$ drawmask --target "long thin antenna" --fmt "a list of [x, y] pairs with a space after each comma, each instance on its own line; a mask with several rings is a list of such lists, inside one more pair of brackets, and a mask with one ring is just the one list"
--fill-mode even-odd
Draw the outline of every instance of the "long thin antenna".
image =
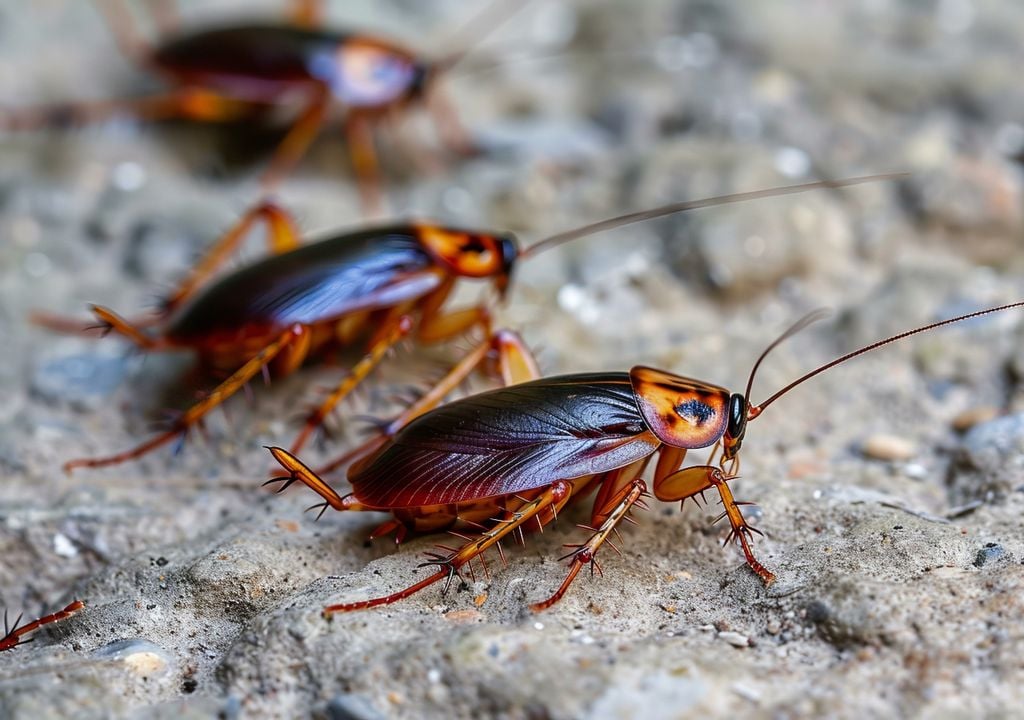
[[760, 365], [767, 355], [775, 348], [787, 339], [798, 333], [811, 324], [827, 317], [830, 313], [828, 309], [820, 308], [809, 313], [797, 321], [785, 331], [763, 351], [754, 364], [749, 377], [744, 396], [744, 398], [748, 406], [754, 378], [757, 371]]
[[807, 380], [833, 367], [853, 358], [905, 338], [966, 320], [1012, 309], [1024, 307], [1024, 300], [1009, 304], [973, 312], [906, 331], [876, 342], [835, 359], [795, 380], [758, 405], [750, 407], [748, 413], [748, 419], [754, 419], [768, 406], [780, 397]]
[[528, 247], [521, 252], [520, 257], [533, 256], [557, 246], [588, 235], [676, 213], [703, 208], [784, 195], [800, 193], [823, 188], [834, 189], [872, 182], [909, 178], [909, 173], [899, 172], [857, 177], [838, 180], [823, 180], [800, 184], [730, 194], [707, 198], [673, 203], [652, 209], [630, 213], [586, 225], [548, 237]]

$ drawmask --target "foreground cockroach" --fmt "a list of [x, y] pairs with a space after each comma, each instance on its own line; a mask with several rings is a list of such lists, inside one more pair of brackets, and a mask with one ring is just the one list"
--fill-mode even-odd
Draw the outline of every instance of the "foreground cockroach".
[[[880, 175], [835, 181], [822, 181], [677, 203], [650, 210], [620, 216], [554, 235], [521, 251], [513, 234], [459, 230], [423, 223], [410, 223], [340, 234], [301, 246], [292, 220], [281, 208], [267, 202], [251, 210], [221, 239], [166, 302], [162, 313], [146, 323], [157, 331], [148, 335], [141, 323], [131, 323], [105, 308], [92, 307], [103, 328], [117, 332], [144, 350], [194, 349], [206, 365], [234, 373], [176, 421], [172, 428], [133, 449], [107, 457], [72, 460], [64, 468], [108, 466], [138, 457], [178, 437], [257, 375], [269, 369], [278, 376], [290, 374], [312, 355], [349, 345], [370, 333], [369, 352], [309, 418], [291, 449], [296, 453], [324, 419], [371, 371], [400, 339], [411, 333], [422, 343], [440, 342], [479, 326], [487, 336], [471, 356], [486, 354], [494, 344], [488, 311], [484, 304], [453, 312], [442, 309], [458, 278], [490, 279], [503, 297], [518, 261], [582, 236], [681, 211], [822, 188], [835, 188], [899, 176]], [[269, 226], [272, 255], [200, 287], [260, 220]], [[56, 330], [82, 329], [76, 322], [37, 313], [35, 322]]]
[[176, 34], [150, 48], [134, 27], [129, 9], [118, 0], [96, 0], [124, 53], [139, 65], [166, 80], [172, 88], [165, 93], [140, 99], [104, 101], [10, 111], [0, 114], [0, 127], [23, 130], [58, 121], [90, 122], [125, 113], [152, 120], [180, 118], [204, 122], [227, 122], [252, 118], [281, 103], [299, 104], [299, 111], [263, 176], [264, 189], [270, 190], [301, 160], [327, 120], [329, 107], [338, 106], [344, 111], [344, 129], [365, 208], [376, 213], [380, 206], [379, 170], [372, 129], [381, 120], [397, 120], [410, 105], [423, 104], [433, 117], [443, 142], [465, 154], [471, 146], [439, 87], [438, 78], [465, 54], [470, 41], [476, 43], [517, 5], [504, 2], [490, 6], [442, 46], [462, 49], [431, 62], [396, 41], [364, 33], [315, 29], [318, 3], [308, 0], [297, 1], [291, 24], [242, 23]]
[[[727, 517], [732, 527], [727, 540], [738, 540], [748, 565], [768, 585], [775, 576], [756, 559], [751, 548], [753, 529], [746, 520], [727, 483], [737, 476], [740, 449], [748, 422], [758, 418], [769, 405], [803, 382], [843, 362], [903, 338], [971, 318], [1024, 306], [1023, 301], [971, 313], [909, 330], [848, 353], [798, 378], [759, 404], [749, 403], [755, 373], [767, 354], [782, 341], [822, 316], [821, 310], [804, 317], [768, 346], [754, 364], [743, 395], [715, 385], [643, 366], [624, 372], [591, 373], [532, 379], [527, 371], [514, 378], [522, 383], [459, 399], [431, 410], [424, 404], [407, 414], [389, 441], [369, 443], [347, 474], [354, 491], [343, 498], [295, 456], [281, 448], [268, 448], [289, 474], [269, 482], [283, 482], [281, 490], [300, 480], [324, 498], [320, 509], [390, 512], [394, 519], [374, 531], [449, 531], [466, 542], [459, 547], [441, 546], [443, 553], [428, 553], [427, 565], [438, 565], [440, 570], [402, 590], [373, 599], [328, 606], [325, 614], [390, 604], [444, 579], [446, 587], [464, 566], [469, 566], [503, 539], [550, 523], [563, 507], [597, 489], [590, 522], [591, 537], [567, 555], [571, 564], [564, 582], [549, 598], [530, 607], [542, 611], [559, 600], [585, 564], [598, 569], [596, 553], [648, 493], [642, 474], [653, 455], [659, 455], [653, 477], [653, 497], [666, 502], [684, 501], [713, 488], [720, 494], [723, 511], [716, 521]], [[680, 469], [688, 450], [714, 446], [707, 464]]]
[[32, 641], [32, 638], [25, 638], [26, 635], [46, 625], [58, 622], [70, 616], [86, 606], [82, 600], [75, 600], [60, 611], [41, 617], [23, 626], [18, 627], [22, 617], [20, 614], [14, 621], [13, 626], [9, 625], [7, 612], [4, 613], [5, 635], [0, 638], [0, 652], [13, 649], [18, 646]]

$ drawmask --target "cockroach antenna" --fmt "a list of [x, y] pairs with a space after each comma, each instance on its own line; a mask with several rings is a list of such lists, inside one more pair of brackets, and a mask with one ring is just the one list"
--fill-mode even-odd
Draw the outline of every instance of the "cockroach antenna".
[[[1018, 308], [1024, 307], [1024, 300], [1012, 303], [976, 311], [908, 330], [875, 342], [839, 357], [809, 372], [785, 386], [758, 405], [749, 406], [747, 419], [751, 420], [759, 416], [765, 408], [790, 391], [806, 381], [836, 366], [861, 355], [906, 338], [967, 320]], [[782, 341], [821, 317], [817, 311], [800, 320], [769, 347], [758, 360], [754, 367], [755, 371], [765, 355]], [[748, 399], [754, 373], [752, 371], [747, 390]]]
[[753, 200], [805, 192], [816, 189], [835, 189], [874, 182], [903, 179], [909, 177], [909, 172], [895, 172], [835, 180], [822, 180], [805, 183], [730, 194], [694, 200], [671, 203], [656, 208], [629, 213], [589, 224], [547, 237], [522, 250], [520, 254], [521, 258], [531, 257], [555, 247], [579, 238], [632, 224], [681, 212]]

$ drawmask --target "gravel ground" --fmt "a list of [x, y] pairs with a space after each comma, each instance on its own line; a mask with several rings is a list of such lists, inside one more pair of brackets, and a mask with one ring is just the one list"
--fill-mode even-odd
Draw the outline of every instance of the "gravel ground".
[[[0, 715], [7, 717], [160, 717], [487, 718], [878, 717], [1008, 717], [1024, 708], [1024, 528], [1024, 313], [1007, 313], [893, 346], [817, 378], [772, 407], [750, 427], [736, 496], [757, 501], [758, 553], [779, 579], [766, 590], [709, 521], [718, 509], [655, 505], [625, 532], [621, 556], [604, 553], [602, 578], [581, 577], [564, 601], [540, 615], [526, 609], [560, 583], [562, 544], [579, 540], [584, 507], [508, 555], [508, 564], [445, 595], [432, 588], [390, 607], [323, 620], [322, 605], [392, 591], [409, 582], [431, 537], [401, 547], [363, 541], [379, 517], [331, 513], [314, 525], [302, 489], [274, 497], [259, 487], [269, 462], [260, 445], [291, 439], [299, 413], [343, 368], [311, 368], [232, 402], [175, 458], [165, 449], [131, 465], [64, 476], [61, 462], [138, 443], [167, 407], [184, 407], [204, 385], [189, 373], [189, 355], [139, 357], [117, 342], [51, 335], [25, 322], [32, 308], [79, 314], [92, 301], [132, 314], [167, 287], [252, 198], [275, 132], [141, 125], [122, 119], [98, 127], [0, 136], [0, 335], [10, 349], [0, 367], [0, 606], [39, 615], [82, 597], [88, 608], [0, 658]], [[426, 177], [383, 135], [391, 212], [516, 231], [528, 240], [614, 213], [684, 198], [892, 170], [911, 171], [908, 180], [750, 203], [660, 220], [575, 243], [523, 267], [501, 322], [522, 331], [548, 373], [651, 365], [740, 389], [757, 354], [789, 323], [814, 307], [836, 313], [775, 351], [758, 377], [755, 400], [835, 355], [905, 328], [1023, 297], [1022, 178], [1024, 95], [1019, 80], [1024, 6], [985, 0], [862, 3], [538, 0], [504, 25], [449, 80], [461, 117], [488, 152]], [[0, 97], [9, 105], [143, 92], [154, 84], [122, 61], [90, 5], [52, 0], [26, 6], [0, 2]], [[329, 131], [280, 196], [308, 231], [357, 225], [360, 215], [341, 140]], [[333, 422], [336, 440], [310, 450], [312, 462], [329, 457], [358, 435], [360, 414], [387, 415], [394, 391], [436, 375], [467, 343], [404, 350]], [[469, 2], [334, 3], [332, 22], [385, 29], [430, 51], [472, 10]], [[187, 24], [253, 5], [226, 1], [183, 5]], [[415, 115], [408, 129], [420, 145], [440, 150], [428, 122]]]

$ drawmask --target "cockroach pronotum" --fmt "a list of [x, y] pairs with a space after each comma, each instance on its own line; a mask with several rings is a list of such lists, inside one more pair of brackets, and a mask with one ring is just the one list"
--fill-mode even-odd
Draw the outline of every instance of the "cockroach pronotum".
[[[371, 535], [448, 530], [465, 542], [459, 547], [441, 546], [421, 566], [439, 566], [435, 573], [399, 591], [376, 598], [328, 606], [325, 615], [394, 603], [442, 580], [445, 590], [462, 569], [471, 564], [503, 539], [517, 536], [522, 542], [524, 529], [542, 529], [566, 506], [596, 490], [586, 543], [570, 546], [568, 575], [552, 596], [530, 606], [539, 612], [560, 600], [584, 565], [600, 571], [595, 555], [616, 529], [634, 507], [643, 508], [648, 486], [641, 477], [652, 457], [658, 455], [652, 482], [652, 496], [664, 502], [681, 502], [713, 489], [720, 494], [723, 511], [716, 521], [727, 518], [732, 528], [725, 542], [736, 539], [750, 568], [768, 586], [776, 577], [755, 558], [751, 545], [753, 534], [760, 532], [748, 524], [728, 485], [739, 470], [739, 451], [749, 422], [759, 417], [768, 406], [805, 381], [848, 360], [902, 339], [961, 321], [1024, 306], [1022, 301], [970, 313], [908, 330], [838, 357], [793, 381], [757, 405], [749, 401], [758, 366], [777, 345], [823, 315], [822, 310], [806, 315], [770, 344], [755, 362], [742, 395], [722, 387], [641, 365], [628, 371], [566, 375], [536, 379], [531, 372], [519, 372], [516, 384], [459, 399], [436, 408], [419, 407], [387, 441], [370, 443], [347, 473], [353, 492], [341, 498], [321, 477], [284, 448], [268, 448], [289, 474], [268, 482], [282, 482], [281, 490], [300, 480], [324, 499], [310, 509], [387, 512], [394, 517]], [[712, 447], [707, 464], [681, 468], [688, 450]]]
[[[462, 310], [444, 311], [443, 306], [459, 278], [491, 279], [500, 297], [504, 297], [517, 262], [586, 235], [682, 211], [823, 188], [836, 188], [901, 176], [877, 175], [834, 181], [821, 181], [676, 203], [601, 221], [548, 237], [520, 251], [514, 234], [460, 230], [427, 223], [409, 223], [339, 234], [301, 246], [294, 224], [284, 209], [266, 202], [251, 210], [219, 240], [186, 280], [171, 294], [158, 316], [134, 324], [104, 307], [92, 307], [102, 329], [118, 333], [146, 351], [193, 349], [206, 366], [233, 372], [223, 383], [182, 415], [169, 430], [128, 451], [106, 457], [71, 460], [64, 469], [113, 465], [138, 457], [180, 436], [258, 374], [269, 372], [283, 377], [300, 367], [308, 357], [351, 344], [370, 334], [369, 351], [309, 418], [290, 450], [297, 453], [326, 416], [358, 385], [402, 338], [410, 334], [423, 343], [439, 342], [479, 327], [487, 335], [466, 361], [477, 362], [496, 347], [488, 309], [483, 303]], [[203, 285], [259, 220], [268, 225], [272, 255]], [[82, 330], [78, 322], [37, 313], [35, 322], [59, 331]]]
[[291, 24], [241, 23], [174, 34], [151, 48], [133, 25], [130, 9], [117, 0], [96, 0], [125, 56], [167, 81], [172, 88], [162, 94], [137, 99], [102, 101], [8, 111], [0, 114], [0, 128], [25, 129], [60, 121], [90, 122], [125, 113], [151, 120], [181, 118], [205, 122], [229, 122], [251, 118], [285, 101], [297, 102], [301, 108], [261, 178], [265, 190], [271, 190], [303, 157], [325, 123], [332, 104], [344, 111], [344, 129], [365, 208], [375, 213], [380, 207], [380, 180], [372, 126], [388, 120], [394, 123], [410, 105], [423, 104], [433, 116], [443, 142], [466, 154], [472, 146], [440, 89], [437, 79], [465, 55], [470, 42], [477, 43], [505, 16], [517, 9], [518, 3], [498, 2], [486, 8], [442, 46], [461, 49], [431, 61], [395, 41], [370, 34], [318, 29], [318, 1], [295, 0]]
[[41, 617], [23, 626], [19, 626], [22, 617], [20, 614], [14, 621], [13, 626], [9, 625], [7, 612], [4, 613], [5, 634], [0, 639], [0, 652], [9, 650], [32, 641], [32, 639], [25, 636], [46, 625], [58, 622], [72, 615], [85, 607], [85, 603], [80, 600], [75, 600], [60, 611]]

